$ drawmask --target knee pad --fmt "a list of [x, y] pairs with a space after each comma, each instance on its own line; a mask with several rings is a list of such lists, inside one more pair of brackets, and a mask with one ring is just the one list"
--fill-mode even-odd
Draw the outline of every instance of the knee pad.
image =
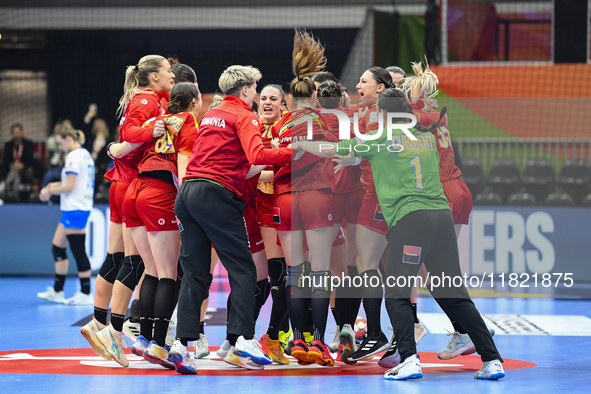
[[[306, 262], [296, 266], [287, 266], [287, 280], [286, 287], [301, 287], [299, 288], [307, 287], [311, 287], [310, 274], [310, 264]], [[306, 278], [306, 280], [303, 279]]]
[[255, 303], [258, 307], [262, 307], [265, 303], [270, 293], [271, 287], [270, 283], [268, 279], [264, 279], [256, 283], [255, 298]]
[[52, 244], [51, 248], [52, 256], [53, 254], [54, 261], [58, 262], [67, 259], [66, 249], [58, 247]]
[[131, 256], [126, 256], [123, 260], [121, 267], [117, 276], [117, 280], [133, 291], [139, 282], [143, 274], [144, 270], [144, 264], [140, 256], [136, 255]]
[[312, 271], [310, 274], [312, 285], [312, 291], [315, 292], [319, 290], [329, 292], [331, 291], [331, 272], [328, 270], [324, 271]]
[[98, 274], [106, 281], [111, 284], [113, 284], [121, 267], [122, 261], [124, 257], [124, 252], [118, 252], [113, 254], [107, 253], [107, 254]]
[[358, 276], [359, 274], [357, 267], [358, 266], [352, 266], [348, 265], [347, 267], [347, 271], [348, 275], [352, 278], [355, 276]]
[[277, 290], [286, 281], [287, 275], [287, 266], [284, 258], [274, 258], [268, 260], [268, 269], [269, 277], [271, 285], [271, 290]]
[[66, 236], [67, 238], [73, 255], [77, 265], [78, 272], [82, 272], [90, 270], [91, 268], [89, 260], [85, 250], [85, 234], [71, 234]]

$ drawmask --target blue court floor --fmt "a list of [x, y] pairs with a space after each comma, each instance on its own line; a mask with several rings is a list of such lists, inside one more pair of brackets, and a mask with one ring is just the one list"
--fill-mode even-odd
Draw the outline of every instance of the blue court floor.
[[[432, 393], [591, 393], [591, 301], [544, 298], [479, 298], [473, 299], [488, 325], [496, 330], [495, 343], [507, 363], [519, 369], [508, 369], [506, 378], [498, 381], [478, 381], [473, 378], [474, 365], [481, 366], [476, 356], [462, 356], [442, 364], [432, 363], [436, 353], [447, 345], [446, 322], [435, 302], [429, 297], [419, 298], [419, 317], [430, 332], [417, 346], [423, 362], [424, 379], [415, 381], [385, 381], [382, 376], [384, 371], [373, 360], [350, 367], [338, 362], [335, 367], [317, 367], [305, 368], [292, 364], [288, 367], [267, 367], [264, 372], [239, 370], [216, 359], [215, 352], [204, 362], [212, 367], [196, 376], [182, 376], [138, 360], [133, 361], [134, 366], [124, 370], [113, 362], [104, 362], [87, 351], [88, 345], [79, 332], [80, 324], [93, 314], [93, 306], [65, 306], [38, 299], [35, 294], [53, 283], [51, 278], [20, 278], [0, 277], [0, 389], [2, 393], [183, 393], [197, 392], [216, 393], [359, 393]], [[212, 292], [206, 329], [211, 349], [220, 346], [225, 336], [225, 329], [222, 323], [226, 299], [223, 292]], [[257, 322], [257, 336], [265, 334], [270, 308], [270, 299]], [[77, 279], [69, 277], [66, 283], [66, 297], [71, 296], [78, 287]], [[383, 308], [382, 327], [387, 336], [391, 335], [387, 314]], [[327, 341], [331, 340], [335, 322], [329, 317]]]

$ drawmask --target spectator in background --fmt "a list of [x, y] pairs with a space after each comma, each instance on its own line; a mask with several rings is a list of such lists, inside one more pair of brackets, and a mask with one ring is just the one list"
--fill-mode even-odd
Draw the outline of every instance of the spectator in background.
[[5, 187], [5, 195], [7, 201], [20, 202], [20, 191], [27, 191], [34, 175], [33, 161], [34, 155], [34, 147], [33, 142], [24, 138], [24, 129], [21, 123], [14, 123], [11, 127], [12, 140], [6, 143], [2, 163], [3, 172], [6, 176]]
[[[64, 163], [65, 153], [59, 149], [56, 139], [56, 135], [66, 129], [73, 129], [70, 119], [65, 119], [57, 122], [54, 126], [52, 135], [48, 139], [46, 145], [46, 151], [48, 159], [48, 169], [44, 174], [42, 180], [42, 187], [46, 187], [49, 183], [61, 181], [61, 173]], [[51, 195], [50, 200], [54, 203], [60, 202], [60, 195]]]
[[95, 118], [92, 125], [91, 132], [86, 144], [86, 148], [91, 154], [95, 162], [95, 184], [99, 185], [102, 183], [104, 175], [108, 169], [108, 165], [111, 160], [107, 154], [107, 145], [114, 140], [111, 138], [108, 126], [105, 120], [101, 118]]

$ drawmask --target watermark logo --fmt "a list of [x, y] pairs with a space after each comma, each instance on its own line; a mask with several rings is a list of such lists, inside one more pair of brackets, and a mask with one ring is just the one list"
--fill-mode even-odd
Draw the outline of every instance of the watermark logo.
[[[410, 140], [416, 141], [417, 137], [411, 133], [409, 129], [413, 127], [417, 124], [417, 119], [414, 114], [403, 112], [389, 112], [386, 114], [387, 124], [386, 131], [388, 141], [392, 141], [393, 130], [397, 129], [402, 131]], [[344, 111], [333, 109], [321, 109], [321, 114], [332, 114], [337, 117], [339, 124], [339, 140], [346, 140], [350, 139], [351, 131], [351, 121], [348, 115]], [[371, 141], [380, 138], [384, 130], [384, 117], [378, 116], [378, 131], [374, 134], [362, 134], [359, 130], [359, 116], [356, 111], [353, 115], [353, 130], [356, 138], [365, 141]], [[307, 140], [313, 140], [313, 119], [309, 118], [307, 124]], [[410, 123], [395, 123], [395, 119], [410, 119]]]

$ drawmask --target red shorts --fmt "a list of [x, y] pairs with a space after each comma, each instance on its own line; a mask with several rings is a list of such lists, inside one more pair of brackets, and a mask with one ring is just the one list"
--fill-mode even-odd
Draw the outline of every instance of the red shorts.
[[348, 223], [355, 224], [357, 223], [363, 197], [365, 193], [363, 189], [342, 194], [338, 194], [334, 196], [334, 206], [333, 217], [335, 223], [341, 223], [344, 217], [346, 217]]
[[252, 201], [245, 201], [246, 208], [243, 214], [245, 221], [248, 234], [253, 234], [260, 231], [257, 218], [256, 203], [253, 199]]
[[376, 193], [366, 193], [363, 198], [357, 221], [357, 223], [371, 230], [380, 234], [385, 235], [390, 231], [383, 215]]
[[130, 184], [126, 182], [119, 180], [112, 180], [109, 192], [110, 216], [110, 222], [119, 224], [123, 223], [123, 203], [125, 194]]
[[147, 177], [139, 177], [132, 182], [125, 196], [123, 207], [124, 217], [125, 223], [127, 227], [136, 227], [145, 226], [148, 232], [163, 231], [171, 231], [178, 230], [177, 220], [174, 213], [174, 206], [177, 190], [175, 186], [167, 182], [158, 179]]
[[249, 237], [250, 249], [251, 254], [255, 254], [256, 253], [265, 250], [264, 245], [261, 233], [262, 232], [258, 231], [250, 235], [249, 233]]
[[473, 205], [473, 201], [471, 193], [464, 181], [460, 178], [455, 178], [442, 182], [443, 190], [452, 211], [452, 213], [454, 224], [469, 224], [469, 218]]
[[328, 192], [313, 189], [304, 191], [281, 194], [275, 197], [273, 210], [275, 223], [275, 227], [277, 231], [291, 231], [306, 230], [333, 226], [333, 194]]
[[274, 194], [266, 194], [257, 190], [256, 196], [258, 223], [260, 226], [271, 227], [275, 227], [273, 216], [273, 212]]

